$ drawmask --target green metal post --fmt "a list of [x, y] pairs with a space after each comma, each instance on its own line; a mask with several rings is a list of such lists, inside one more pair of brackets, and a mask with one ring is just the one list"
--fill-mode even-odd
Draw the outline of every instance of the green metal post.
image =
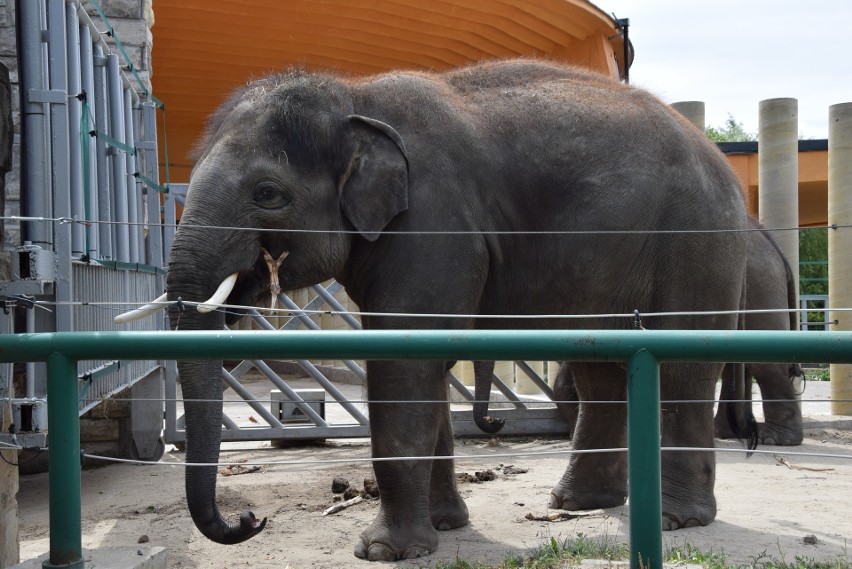
[[77, 387], [77, 362], [60, 353], [53, 353], [47, 359], [49, 443], [49, 500], [50, 546], [49, 559], [42, 564], [43, 568], [83, 569], [81, 518], [81, 471], [79, 409]]
[[660, 426], [660, 366], [656, 356], [642, 348], [631, 357], [628, 364], [627, 402], [628, 410], [628, 476], [630, 535], [631, 542], [630, 563], [631, 569], [662, 569], [662, 525]]

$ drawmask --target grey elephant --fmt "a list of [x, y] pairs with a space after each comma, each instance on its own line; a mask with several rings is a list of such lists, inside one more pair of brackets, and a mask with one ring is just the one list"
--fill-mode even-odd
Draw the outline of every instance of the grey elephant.
[[[745, 386], [731, 387], [732, 373], [723, 373], [722, 393], [733, 393], [735, 398], [751, 399], [751, 382], [753, 377], [759, 387], [763, 401], [764, 422], [757, 424], [759, 441], [764, 444], [793, 446], [801, 444], [803, 437], [801, 406], [797, 401], [795, 382], [803, 377], [802, 368], [796, 363], [784, 364], [750, 363], [745, 365]], [[756, 220], [750, 218], [750, 227], [755, 231], [750, 234], [746, 281], [747, 285], [746, 308], [750, 310], [779, 309], [798, 309], [796, 299], [797, 283], [787, 260], [777, 243]], [[745, 315], [745, 329], [750, 330], [798, 330], [798, 318], [796, 312], [771, 312]], [[715, 419], [716, 436], [723, 438], [732, 438], [738, 435], [732, 431], [727, 417], [729, 404], [721, 401]]]
[[[205, 310], [225, 299], [229, 305], [250, 305], [267, 292], [270, 280], [289, 291], [335, 277], [364, 312], [365, 329], [619, 328], [627, 325], [613, 318], [530, 320], [521, 315], [667, 311], [719, 311], [739, 308], [744, 274], [746, 213], [738, 182], [724, 158], [704, 135], [650, 94], [595, 74], [541, 61], [513, 60], [485, 63], [443, 73], [395, 72], [368, 78], [348, 78], [295, 70], [251, 82], [228, 100], [209, 121], [172, 248], [167, 283], [169, 301], [200, 302]], [[455, 485], [450, 414], [448, 400], [446, 374], [453, 361], [369, 361], [366, 367], [373, 457], [448, 456], [447, 460], [374, 462], [381, 498], [378, 515], [355, 543], [355, 555], [373, 561], [424, 556], [437, 548], [438, 532], [467, 524], [470, 514]], [[716, 512], [713, 453], [690, 451], [663, 455], [663, 525], [669, 529], [712, 522]], [[221, 403], [220, 362], [179, 361], [186, 413], [186, 450], [189, 463], [216, 463], [220, 445]], [[627, 493], [625, 457], [578, 453], [552, 491], [551, 508], [582, 509], [623, 505]], [[236, 523], [224, 519], [216, 503], [216, 467], [189, 466], [186, 475], [187, 503], [200, 532], [219, 543], [237, 543], [257, 534], [265, 523], [246, 511]], [[664, 364], [661, 381], [663, 398], [710, 400], [720, 364]], [[663, 419], [662, 441], [665, 446], [713, 447], [712, 406], [700, 403]], [[580, 415], [574, 442], [577, 449], [625, 445], [625, 412], [619, 408], [600, 408]], [[581, 399], [624, 399], [625, 374], [616, 364], [578, 363], [573, 369]], [[659, 329], [734, 329], [735, 317], [717, 314], [655, 317], [647, 323]], [[182, 312], [172, 305], [171, 322], [178, 329], [217, 329], [239, 317], [221, 310]], [[277, 279], [270, 279], [264, 253], [280, 262]], [[477, 314], [518, 316], [499, 321], [475, 318]]]
[[[748, 251], [745, 306], [747, 310], [763, 310], [782, 309], [786, 311], [744, 315], [744, 328], [748, 330], [796, 330], [798, 323], [796, 313], [785, 310], [797, 308], [796, 297], [796, 282], [787, 260], [777, 243], [754, 218], [749, 218], [749, 247]], [[721, 400], [751, 399], [751, 378], [756, 381], [761, 391], [765, 421], [755, 425], [757, 441], [764, 444], [793, 446], [801, 444], [803, 437], [801, 407], [796, 401], [795, 380], [802, 377], [803, 373], [799, 364], [748, 363], [744, 367], [745, 386], [736, 376], [731, 364], [726, 365], [722, 375]], [[752, 426], [747, 424], [753, 420], [750, 405], [743, 407], [721, 402], [714, 418], [716, 437], [747, 439], [752, 437]], [[554, 397], [560, 412], [572, 427], [577, 421], [580, 405], [572, 402], [580, 400], [569, 366], [562, 363], [553, 385]], [[490, 380], [483, 375], [476, 378], [477, 399], [490, 391]], [[487, 402], [474, 409], [476, 414], [488, 416]]]

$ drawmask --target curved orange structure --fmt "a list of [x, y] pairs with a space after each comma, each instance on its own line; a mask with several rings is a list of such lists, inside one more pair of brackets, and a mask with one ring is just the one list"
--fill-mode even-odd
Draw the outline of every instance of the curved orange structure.
[[153, 32], [152, 90], [166, 104], [170, 171], [173, 182], [188, 182], [191, 163], [188, 155], [208, 116], [234, 88], [253, 78], [291, 65], [356, 74], [370, 74], [392, 69], [445, 69], [478, 60], [519, 56], [550, 58], [583, 66], [616, 77], [622, 77], [633, 55], [631, 46], [625, 51], [625, 39], [615, 19], [587, 0], [294, 0], [283, 2], [272, 0], [156, 0]]

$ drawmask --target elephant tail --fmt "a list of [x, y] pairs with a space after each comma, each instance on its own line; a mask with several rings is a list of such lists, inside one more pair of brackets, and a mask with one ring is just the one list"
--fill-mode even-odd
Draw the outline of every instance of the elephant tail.
[[[759, 441], [759, 428], [753, 412], [751, 393], [751, 377], [746, 377], [745, 364], [740, 362], [726, 365], [724, 369], [732, 376], [723, 379], [721, 400], [737, 401], [726, 405], [726, 416], [730, 427], [736, 438], [750, 450], [756, 449]], [[741, 309], [747, 308], [747, 292], [746, 279], [743, 278], [740, 305]], [[737, 329], [741, 331], [746, 329], [746, 314], [741, 311], [738, 317]], [[747, 457], [751, 456], [750, 452]]]
[[[750, 450], [757, 449], [759, 438], [758, 425], [754, 415], [751, 402], [745, 400], [745, 390], [750, 388], [745, 377], [745, 365], [740, 363], [725, 365], [725, 370], [733, 376], [722, 381], [722, 391], [720, 399], [724, 401], [738, 401], [734, 403], [729, 403], [725, 406], [728, 423], [736, 438]], [[751, 453], [746, 456], [750, 457]]]

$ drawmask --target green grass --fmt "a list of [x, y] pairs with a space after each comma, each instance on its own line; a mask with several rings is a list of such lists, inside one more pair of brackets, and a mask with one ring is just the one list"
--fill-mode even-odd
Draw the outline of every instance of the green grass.
[[830, 369], [827, 367], [823, 368], [808, 368], [804, 370], [807, 381], [830, 381]]
[[[492, 565], [458, 559], [451, 563], [440, 563], [433, 569], [561, 569], [578, 565], [584, 559], [599, 559], [616, 561], [629, 559], [629, 550], [626, 544], [613, 542], [609, 537], [591, 538], [579, 532], [577, 535], [560, 541], [553, 537], [547, 538], [538, 548], [524, 555], [511, 555], [497, 565]], [[706, 569], [851, 569], [852, 563], [847, 557], [827, 562], [820, 562], [796, 556], [793, 561], [768, 555], [766, 551], [752, 557], [746, 564], [729, 564], [725, 552], [701, 552], [688, 543], [683, 546], [676, 546], [664, 551], [664, 562], [672, 564], [694, 564]]]

